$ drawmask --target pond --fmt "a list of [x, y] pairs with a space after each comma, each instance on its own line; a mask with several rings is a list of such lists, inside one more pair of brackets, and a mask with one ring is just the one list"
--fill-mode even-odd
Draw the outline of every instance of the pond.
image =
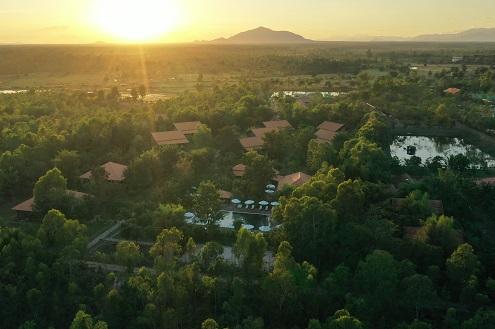
[[439, 156], [445, 158], [455, 155], [461, 154], [480, 161], [486, 161], [489, 167], [495, 167], [495, 159], [472, 145], [467, 143], [462, 139], [458, 138], [440, 137], [414, 136], [397, 136], [390, 147], [392, 157], [397, 157], [403, 165], [406, 160], [411, 158], [413, 156], [408, 154], [407, 149], [410, 145], [416, 148], [415, 156], [421, 158], [423, 164], [429, 159]]
[[343, 92], [336, 91], [326, 92], [327, 91], [320, 92], [316, 92], [296, 91], [283, 91], [279, 92], [275, 92], [272, 94], [272, 98], [275, 97], [282, 95], [284, 96], [288, 96], [296, 98], [301, 97], [305, 97], [319, 94], [324, 97], [337, 97], [341, 95], [345, 95], [347, 93]]

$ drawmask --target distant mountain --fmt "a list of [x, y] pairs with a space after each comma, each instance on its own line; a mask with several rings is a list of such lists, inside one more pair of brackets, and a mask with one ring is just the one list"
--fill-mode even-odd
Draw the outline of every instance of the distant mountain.
[[224, 44], [284, 44], [307, 43], [314, 42], [311, 40], [307, 39], [300, 35], [287, 31], [275, 31], [268, 28], [262, 27], [258, 27], [258, 28], [251, 30], [239, 33], [231, 37], [227, 38], [221, 38], [210, 41], [209, 43]]
[[442, 42], [495, 42], [495, 28], [479, 28], [473, 29], [457, 33], [447, 34], [436, 34], [422, 35], [412, 38], [411, 37], [411, 41]]
[[381, 36], [359, 35], [327, 38], [326, 40], [339, 41], [350, 41], [373, 42], [495, 42], [495, 28], [478, 28], [464, 31], [458, 33], [434, 34], [428, 34], [411, 37], [385, 36]]

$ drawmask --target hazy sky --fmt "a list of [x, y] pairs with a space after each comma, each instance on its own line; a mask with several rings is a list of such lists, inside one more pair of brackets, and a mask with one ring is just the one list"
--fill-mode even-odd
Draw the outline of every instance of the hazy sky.
[[[156, 41], [179, 42], [210, 39], [222, 36], [229, 36], [243, 30], [261, 26], [282, 30], [290, 30], [313, 39], [344, 39], [360, 35], [383, 36], [411, 36], [428, 33], [454, 32], [477, 27], [495, 27], [495, 0], [298, 0], [147, 0], [149, 1], [163, 1], [180, 13], [178, 23]], [[77, 43], [119, 40], [114, 36], [108, 35], [94, 20], [95, 10], [102, 7], [101, 3], [111, 0], [0, 0], [0, 42], [45, 43]], [[109, 13], [110, 17], [116, 13]], [[146, 0], [137, 0], [141, 3]]]

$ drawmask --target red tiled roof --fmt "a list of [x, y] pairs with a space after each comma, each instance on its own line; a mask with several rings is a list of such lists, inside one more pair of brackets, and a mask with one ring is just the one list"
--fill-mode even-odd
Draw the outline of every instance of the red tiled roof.
[[167, 131], [165, 132], [154, 132], [153, 131], [152, 136], [155, 142], [159, 145], [166, 145], [185, 144], [189, 143], [189, 142], [184, 133], [180, 131]]
[[174, 123], [175, 128], [179, 131], [183, 132], [185, 134], [194, 134], [198, 132], [198, 130], [202, 124], [200, 121], [194, 121], [190, 122], [186, 122]]
[[231, 192], [223, 190], [219, 190], [218, 192], [220, 196], [220, 199], [224, 199], [225, 200], [230, 199], [234, 196], [233, 195]]
[[334, 139], [337, 134], [337, 133], [332, 131], [321, 129], [315, 133], [315, 135], [318, 141], [323, 142], [330, 142]]
[[302, 172], [298, 172], [296, 173], [285, 176], [279, 176], [277, 177], [278, 183], [278, 190], [282, 190], [285, 186], [289, 185], [298, 186], [302, 185], [307, 182], [313, 177]]
[[272, 127], [266, 127], [264, 128], [255, 128], [251, 129], [252, 132], [256, 137], [263, 138], [266, 134], [274, 132], [278, 132], [280, 128]]
[[461, 91], [461, 89], [455, 88], [449, 88], [445, 90], [444, 89], [444, 93], [450, 94], [452, 95], [456, 95], [460, 93]]
[[263, 122], [264, 126], [268, 128], [293, 128], [291, 124], [286, 120], [272, 120], [274, 121], [269, 121]]
[[238, 164], [232, 168], [233, 175], [237, 177], [243, 177], [245, 175], [246, 171], [246, 165], [242, 164]]
[[343, 128], [344, 126], [345, 125], [340, 123], [329, 121], [325, 121], [318, 126], [318, 129], [323, 130], [325, 130], [333, 132], [337, 132]]
[[22, 212], [33, 212], [34, 198], [31, 198], [13, 207], [12, 210]]
[[249, 150], [261, 149], [264, 144], [264, 142], [262, 138], [256, 137], [246, 137], [248, 138], [244, 138], [240, 139], [240, 142], [244, 149]]
[[[108, 181], [112, 181], [119, 182], [124, 180], [125, 178], [125, 171], [126, 171], [128, 167], [124, 165], [112, 162], [108, 162], [103, 165], [100, 167], [104, 168], [107, 178]], [[92, 176], [92, 171], [89, 171], [80, 176], [81, 179], [90, 179]]]
[[[13, 207], [12, 210], [22, 212], [31, 212], [33, 211], [34, 201], [34, 197], [33, 197]], [[81, 192], [77, 191], [67, 190], [66, 193], [71, 196], [78, 199], [82, 199], [87, 196], [88, 196], [88, 194]]]
[[495, 177], [490, 177], [482, 179], [481, 179], [475, 182], [479, 185], [490, 185], [495, 186]]

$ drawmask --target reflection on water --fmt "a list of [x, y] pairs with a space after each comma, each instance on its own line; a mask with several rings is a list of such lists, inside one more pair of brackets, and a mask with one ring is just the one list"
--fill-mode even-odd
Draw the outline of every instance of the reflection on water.
[[26, 93], [29, 91], [27, 90], [0, 90], [0, 94], [15, 94]]
[[445, 158], [455, 155], [462, 154], [472, 158], [482, 159], [486, 160], [489, 167], [495, 167], [495, 159], [494, 159], [474, 146], [466, 143], [461, 139], [457, 138], [437, 137], [415, 136], [398, 136], [394, 141], [390, 147], [391, 155], [398, 158], [403, 164], [405, 160], [412, 158], [407, 153], [407, 146], [416, 146], [416, 156], [422, 159], [422, 163], [425, 163], [429, 159], [439, 156]]

